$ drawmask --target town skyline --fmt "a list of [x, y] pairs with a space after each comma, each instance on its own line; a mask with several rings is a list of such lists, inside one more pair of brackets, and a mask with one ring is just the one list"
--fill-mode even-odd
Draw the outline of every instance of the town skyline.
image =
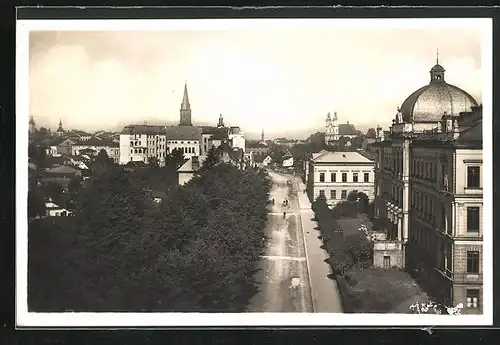
[[[288, 30], [180, 31], [176, 32], [114, 31], [37, 31], [30, 34], [30, 114], [40, 126], [56, 128], [61, 118], [64, 127], [86, 130], [97, 128], [118, 131], [128, 124], [176, 124], [184, 86], [187, 81], [192, 110], [193, 123], [201, 125], [215, 124], [220, 113], [228, 125], [238, 125], [252, 138], [258, 138], [263, 128], [267, 138], [285, 137], [302, 138], [323, 129], [326, 113], [337, 112], [341, 123], [351, 122], [363, 132], [378, 125], [387, 128], [396, 111], [411, 91], [429, 83], [429, 70], [436, 61], [436, 50], [439, 49], [439, 60], [446, 70], [446, 81], [460, 87], [466, 87], [478, 103], [482, 102], [483, 72], [481, 68], [480, 29], [417, 29], [375, 29], [326, 29]], [[335, 42], [330, 47], [324, 42]]]

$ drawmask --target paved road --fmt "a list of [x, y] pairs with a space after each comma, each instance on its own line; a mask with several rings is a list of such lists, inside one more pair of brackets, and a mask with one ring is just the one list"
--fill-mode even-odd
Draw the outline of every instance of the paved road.
[[[267, 244], [266, 253], [261, 262], [261, 270], [257, 277], [260, 283], [260, 292], [252, 300], [247, 311], [254, 312], [313, 312], [311, 290], [304, 243], [304, 235], [302, 229], [299, 203], [296, 195], [297, 189], [297, 184], [287, 185], [287, 181], [294, 178], [270, 172], [274, 183], [269, 197], [275, 199], [275, 204], [270, 210], [268, 217], [267, 235], [269, 239]], [[289, 207], [281, 206], [284, 199], [289, 199]], [[287, 212], [285, 220], [283, 217], [283, 211]]]

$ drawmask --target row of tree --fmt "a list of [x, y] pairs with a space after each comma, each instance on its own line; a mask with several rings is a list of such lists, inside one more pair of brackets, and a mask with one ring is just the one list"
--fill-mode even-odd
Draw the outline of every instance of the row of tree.
[[266, 208], [271, 182], [263, 171], [252, 169], [241, 170], [229, 164], [214, 163], [210, 169], [204, 169], [187, 184], [170, 188], [165, 199], [158, 205], [144, 186], [133, 174], [117, 166], [110, 167], [97, 176], [92, 177], [88, 185], [80, 191], [76, 208], [76, 216], [53, 220], [53, 218], [36, 220], [30, 225], [29, 308], [38, 311], [62, 310], [95, 311], [243, 311], [248, 300], [256, 290], [254, 276], [263, 248]]
[[[365, 234], [361, 231], [353, 234], [346, 235], [338, 224], [336, 220], [343, 215], [339, 212], [338, 207], [344, 209], [348, 204], [341, 204], [332, 210], [328, 206], [324, 197], [320, 195], [313, 204], [313, 208], [325, 248], [329, 254], [328, 261], [336, 275], [343, 275], [345, 271], [354, 266], [367, 267], [373, 264], [373, 247], [371, 242], [367, 239]], [[353, 192], [349, 197], [356, 198]]]

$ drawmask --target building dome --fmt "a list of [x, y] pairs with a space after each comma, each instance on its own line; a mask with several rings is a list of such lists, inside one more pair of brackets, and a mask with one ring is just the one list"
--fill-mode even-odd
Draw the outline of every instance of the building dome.
[[461, 112], [470, 112], [472, 107], [478, 105], [475, 99], [465, 91], [453, 85], [446, 83], [444, 77], [445, 70], [438, 62], [430, 71], [431, 79], [429, 84], [413, 92], [403, 103], [400, 110], [404, 122], [439, 122], [444, 114], [457, 115]]

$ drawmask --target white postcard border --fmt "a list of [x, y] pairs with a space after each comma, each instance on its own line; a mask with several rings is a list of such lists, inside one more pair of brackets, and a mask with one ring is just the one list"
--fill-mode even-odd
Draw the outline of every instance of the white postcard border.
[[[423, 325], [452, 326], [459, 325], [468, 326], [491, 325], [493, 321], [493, 226], [492, 133], [491, 129], [492, 117], [492, 18], [470, 18], [392, 19], [189, 19], [167, 20], [18, 20], [17, 25], [16, 61], [16, 323], [18, 327], [141, 327], [168, 326], [174, 327], [197, 326], [326, 326], [414, 326]], [[481, 29], [483, 33], [482, 52], [482, 68], [484, 76], [483, 97], [483, 165], [484, 169], [483, 210], [484, 223], [491, 226], [485, 227], [483, 246], [483, 314], [454, 316], [418, 314], [364, 314], [256, 313], [71, 313], [40, 313], [28, 312], [27, 295], [28, 233], [27, 229], [28, 151], [29, 87], [29, 31], [52, 30], [68, 31], [133, 30], [153, 31], [162, 30], [250, 30], [279, 29], [330, 28], [391, 28], [395, 29], [422, 28], [472, 28]]]

